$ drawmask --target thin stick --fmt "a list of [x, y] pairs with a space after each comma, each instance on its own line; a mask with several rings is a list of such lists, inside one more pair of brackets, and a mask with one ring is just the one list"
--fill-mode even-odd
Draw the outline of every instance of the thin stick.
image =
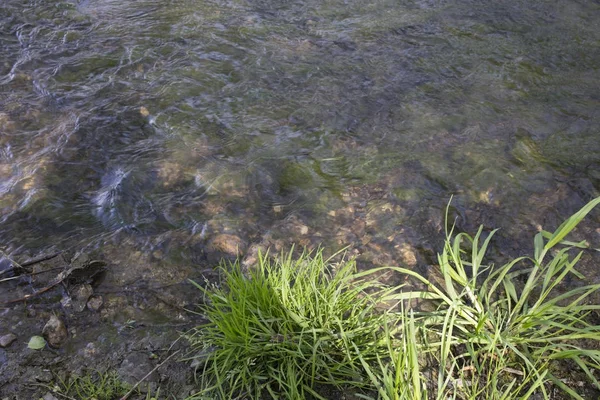
[[22, 277], [20, 276], [16, 276], [8, 278], [0, 279], [0, 283], [8, 281], [18, 279]]
[[21, 263], [21, 267], [25, 267], [51, 259], [56, 257], [61, 254], [62, 254], [62, 250], [58, 252], [52, 253], [47, 255], [41, 256], [37, 258]]
[[57, 252], [35, 258], [31, 260], [24, 262], [20, 264], [10, 257], [4, 252], [0, 249], [0, 255], [1, 255], [8, 260], [14, 265], [5, 270], [0, 272], [0, 276], [11, 271], [15, 269], [20, 269], [27, 272], [31, 272], [31, 269], [25, 268], [27, 267], [53, 258], [63, 253], [61, 252]]
[[29, 277], [45, 273], [61, 269], [65, 269], [62, 267], [58, 267], [54, 268], [43, 271], [34, 272], [22, 275], [20, 275], [8, 278], [0, 279], [0, 283], [7, 281], [18, 279], [24, 276], [29, 276]]
[[64, 280], [62, 279], [61, 279], [54, 282], [50, 285], [39, 290], [31, 294], [26, 295], [21, 298], [8, 301], [0, 303], [0, 305], [6, 305], [15, 303], [27, 300], [38, 295], [43, 293], [51, 289], [56, 286]]
[[119, 399], [121, 400], [126, 400], [142, 382], [146, 379], [154, 372], [164, 364], [170, 359], [180, 352], [180, 350], [178, 350], [169, 356], [162, 362], [155, 367], [149, 372], [131, 388], [129, 392], [127, 392], [124, 396]]
[[31, 294], [26, 295], [21, 298], [0, 303], [0, 305], [5, 305], [20, 302], [36, 296], [45, 292], [51, 289], [61, 283], [70, 276], [73, 271], [78, 268], [72, 267], [64, 271], [59, 274], [56, 279], [47, 286]]
[[29, 271], [20, 264], [7, 255], [4, 251], [0, 250], [0, 255], [10, 261], [13, 265], [6, 270], [0, 272], [0, 276], [5, 273], [6, 273], [15, 269], [20, 269], [29, 272]]

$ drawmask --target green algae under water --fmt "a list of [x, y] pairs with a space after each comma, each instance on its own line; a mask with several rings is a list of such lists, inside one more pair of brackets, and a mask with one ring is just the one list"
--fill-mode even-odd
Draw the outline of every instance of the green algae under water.
[[556, 1], [312, 0], [292, 2], [270, 1], [139, 0], [28, 1], [4, 0], [0, 12], [0, 239], [7, 252], [34, 254], [49, 248], [103, 248], [108, 258], [128, 258], [119, 253], [138, 251], [150, 267], [207, 264], [210, 239], [222, 233], [236, 235], [246, 243], [267, 247], [296, 242], [311, 246], [323, 242], [335, 248], [348, 244], [370, 264], [424, 262], [440, 236], [443, 210], [450, 196], [455, 195], [454, 212], [465, 229], [484, 224], [502, 229], [501, 237], [528, 240], [539, 225], [554, 225], [600, 192], [600, 120], [600, 5], [593, 1]]

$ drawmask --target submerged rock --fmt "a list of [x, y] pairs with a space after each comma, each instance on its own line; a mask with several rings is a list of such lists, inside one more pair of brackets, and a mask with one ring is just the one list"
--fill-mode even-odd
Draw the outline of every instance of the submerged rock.
[[17, 338], [17, 336], [11, 333], [10, 333], [0, 336], [0, 348], [5, 348], [11, 345]]
[[411, 246], [407, 243], [402, 243], [394, 246], [398, 253], [403, 264], [411, 268], [415, 268], [417, 264], [416, 249]]
[[90, 311], [94, 311], [97, 312], [102, 306], [104, 302], [102, 296], [92, 296], [87, 302], [87, 307]]
[[49, 320], [44, 327], [42, 331], [43, 336], [51, 347], [58, 348], [64, 343], [68, 336], [68, 332], [66, 327], [64, 323], [61, 319], [54, 315], [52, 315]]
[[242, 239], [235, 235], [227, 234], [219, 234], [210, 242], [209, 246], [209, 250], [223, 253], [228, 256], [236, 257], [244, 253], [246, 247], [246, 243]]
[[80, 312], [84, 310], [89, 299], [93, 294], [93, 289], [91, 285], [87, 284], [81, 284], [83, 285], [78, 285], [73, 289], [72, 294], [72, 306], [74, 312]]
[[309, 227], [302, 222], [297, 216], [292, 216], [287, 219], [285, 226], [285, 229], [293, 235], [296, 236], [306, 236], [309, 232]]

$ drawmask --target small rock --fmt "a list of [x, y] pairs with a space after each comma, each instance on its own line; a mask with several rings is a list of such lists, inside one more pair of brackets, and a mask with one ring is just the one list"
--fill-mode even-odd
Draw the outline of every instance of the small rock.
[[399, 250], [403, 263], [407, 266], [413, 268], [417, 265], [417, 261], [415, 249], [406, 243], [402, 243], [404, 244], [394, 246]]
[[272, 238], [271, 233], [266, 233], [268, 234], [263, 235], [261, 243], [255, 243], [249, 246], [242, 261], [242, 266], [245, 271], [247, 271], [258, 263], [259, 255], [260, 253], [264, 258], [269, 252], [269, 250], [272, 244], [271, 242]]
[[5, 348], [11, 345], [17, 338], [17, 336], [11, 333], [0, 336], [0, 348]]
[[89, 299], [93, 294], [93, 289], [91, 285], [87, 284], [76, 285], [72, 292], [72, 307], [75, 312], [80, 312], [84, 310]]
[[366, 225], [365, 221], [360, 219], [356, 219], [353, 224], [351, 229], [358, 237], [362, 237], [365, 233]]
[[309, 230], [308, 226], [304, 225], [302, 225], [298, 227], [298, 232], [299, 230], [300, 235], [304, 235], [308, 234]]
[[49, 320], [44, 327], [42, 331], [43, 335], [50, 346], [56, 348], [60, 347], [68, 337], [68, 332], [64, 323], [61, 319], [54, 315], [52, 315]]
[[292, 217], [287, 218], [286, 225], [286, 229], [291, 233], [296, 236], [303, 236], [309, 234], [309, 227], [303, 223], [299, 218], [295, 216], [290, 216]]
[[48, 393], [43, 396], [42, 400], [58, 400], [57, 398], [50, 393]]
[[61, 300], [61, 304], [64, 309], [71, 309], [72, 307], [72, 298], [65, 294]]
[[32, 279], [36, 285], [41, 286], [46, 286], [50, 284], [57, 276], [57, 270], [62, 269], [70, 263], [65, 259], [64, 254], [59, 254], [59, 255], [50, 259], [34, 264], [32, 270], [33, 274]]
[[210, 242], [209, 247], [211, 250], [220, 252], [224, 253], [229, 256], [237, 257], [245, 251], [246, 247], [246, 243], [242, 239], [235, 235], [225, 234], [219, 234]]
[[184, 165], [182, 164], [170, 161], [163, 161], [158, 167], [158, 177], [163, 186], [167, 188], [175, 186], [183, 182], [185, 176]]
[[80, 354], [82, 354], [87, 358], [92, 358], [98, 355], [99, 351], [95, 344], [93, 342], [89, 342], [86, 346], [81, 352], [80, 350]]
[[6, 113], [0, 113], [0, 130], [8, 132], [14, 130], [15, 126], [15, 124]]
[[97, 312], [102, 306], [104, 301], [103, 300], [102, 296], [93, 296], [88, 300], [87, 304], [87, 308], [91, 311], [93, 311]]

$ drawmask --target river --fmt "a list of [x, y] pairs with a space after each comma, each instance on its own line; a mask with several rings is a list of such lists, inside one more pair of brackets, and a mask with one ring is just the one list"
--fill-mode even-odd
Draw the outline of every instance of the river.
[[320, 243], [337, 248], [349, 245], [362, 254], [390, 253], [386, 261], [407, 261], [395, 250], [439, 244], [444, 209], [451, 196], [459, 225], [472, 229], [481, 223], [501, 230], [503, 237], [522, 241], [541, 226], [550, 228], [600, 192], [599, 94], [600, 80], [600, 5], [594, 1], [361, 1], [146, 1], [85, 0], [81, 1], [4, 1], [0, 11], [0, 240], [7, 253], [32, 255], [54, 248], [102, 248], [108, 244], [141, 251], [153, 267], [212, 261], [206, 250], [211, 238], [223, 233], [237, 236], [246, 247], [258, 242], [269, 248], [278, 240], [314, 246]]

